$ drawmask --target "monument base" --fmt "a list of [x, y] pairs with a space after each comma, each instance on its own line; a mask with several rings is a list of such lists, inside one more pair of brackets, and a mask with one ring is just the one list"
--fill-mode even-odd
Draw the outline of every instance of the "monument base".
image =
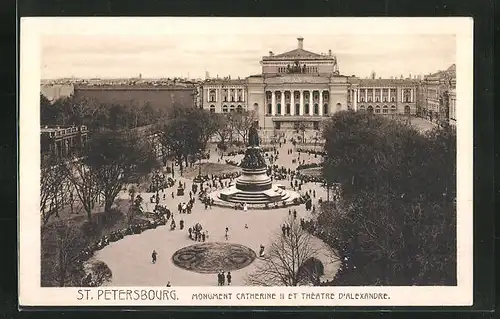
[[214, 200], [214, 204], [220, 206], [233, 207], [236, 205], [241, 205], [246, 204], [250, 208], [271, 208], [297, 205], [301, 203], [301, 197], [299, 193], [290, 190], [286, 190], [285, 187], [279, 184], [272, 184], [271, 189], [260, 191], [243, 191], [237, 188], [234, 185], [224, 189], [214, 191], [208, 194], [208, 197]]

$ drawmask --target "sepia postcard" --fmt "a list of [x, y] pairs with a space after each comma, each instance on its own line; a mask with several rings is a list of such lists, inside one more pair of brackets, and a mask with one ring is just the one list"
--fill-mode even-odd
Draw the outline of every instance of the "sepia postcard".
[[473, 177], [473, 20], [467, 18], [39, 18], [22, 18], [20, 28], [20, 116], [19, 305], [24, 306], [463, 306], [473, 304]]

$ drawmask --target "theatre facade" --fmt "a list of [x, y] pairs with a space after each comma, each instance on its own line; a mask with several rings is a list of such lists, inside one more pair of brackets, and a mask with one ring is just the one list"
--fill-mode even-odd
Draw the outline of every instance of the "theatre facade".
[[298, 129], [302, 122], [308, 128], [319, 129], [320, 123], [339, 111], [345, 110], [364, 111], [382, 115], [416, 114], [416, 101], [417, 79], [361, 79], [354, 76], [341, 75], [335, 56], [330, 49], [327, 54], [317, 54], [304, 49], [304, 38], [297, 38], [297, 49], [279, 54], [270, 53], [261, 59], [262, 74], [249, 76], [245, 79], [209, 79], [202, 84], [201, 93], [202, 108], [218, 113], [239, 112], [244, 110], [255, 111], [261, 128], [268, 129]]

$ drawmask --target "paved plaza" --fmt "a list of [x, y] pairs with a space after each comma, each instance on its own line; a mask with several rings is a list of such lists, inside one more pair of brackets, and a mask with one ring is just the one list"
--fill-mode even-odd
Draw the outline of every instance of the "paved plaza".
[[[173, 212], [177, 226], [182, 219], [186, 225], [182, 231], [179, 227], [171, 231], [169, 224], [135, 235], [127, 236], [121, 240], [111, 243], [96, 253], [94, 258], [105, 262], [112, 271], [112, 281], [106, 285], [119, 286], [164, 286], [169, 282], [174, 286], [217, 286], [217, 273], [202, 273], [184, 269], [175, 265], [172, 257], [178, 250], [189, 251], [186, 247], [199, 243], [188, 238], [188, 228], [199, 222], [208, 235], [205, 243], [215, 243], [211, 246], [220, 247], [219, 243], [232, 244], [240, 250], [247, 248], [257, 253], [261, 244], [268, 247], [281, 232], [281, 227], [288, 218], [290, 208], [297, 211], [297, 219], [303, 218], [307, 220], [313, 217], [305, 209], [304, 205], [272, 209], [237, 210], [216, 206], [206, 209], [200, 200], [196, 199], [191, 214], [178, 214], [177, 205], [181, 202], [188, 202], [190, 191], [193, 180], [182, 177], [177, 170], [175, 174], [176, 184], [180, 181], [186, 184], [186, 193], [173, 199], [170, 195], [176, 186], [166, 189], [166, 200], [161, 197], [160, 204], [165, 205]], [[339, 264], [333, 257], [330, 248], [319, 239], [313, 238], [314, 247], [321, 249], [318, 258], [323, 262], [325, 270], [321, 280], [331, 280], [337, 271]], [[254, 270], [260, 261], [258, 257], [247, 261], [244, 268], [232, 270], [232, 285], [241, 286], [246, 285], [245, 277]], [[287, 150], [294, 147], [289, 141], [279, 149], [279, 158], [275, 164], [288, 168], [295, 169], [298, 164], [292, 164], [292, 158], [297, 158], [297, 151], [288, 156]], [[326, 199], [326, 190], [316, 183], [305, 183], [299, 193], [303, 194], [310, 189], [314, 189], [317, 194], [312, 203], [316, 205], [319, 198]], [[140, 193], [144, 200], [143, 205], [146, 211], [152, 211], [153, 207], [149, 200], [153, 193]], [[308, 163], [320, 162], [320, 157], [301, 153], [300, 159]], [[210, 159], [203, 162], [217, 162], [217, 154], [213, 146]], [[156, 264], [151, 263], [151, 253], [154, 249], [159, 254]], [[224, 160], [240, 161], [243, 155], [230, 157], [225, 156]], [[129, 194], [123, 191], [120, 198], [128, 198]], [[228, 239], [225, 238], [225, 227], [229, 228]], [[283, 185], [289, 187], [289, 181], [282, 181]]]

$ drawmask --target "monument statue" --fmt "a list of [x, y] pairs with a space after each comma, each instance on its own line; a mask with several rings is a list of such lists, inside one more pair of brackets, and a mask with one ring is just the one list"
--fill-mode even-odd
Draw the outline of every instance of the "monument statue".
[[252, 125], [249, 130], [248, 137], [248, 145], [249, 147], [254, 146], [259, 146], [259, 139], [257, 130], [256, 125]]

